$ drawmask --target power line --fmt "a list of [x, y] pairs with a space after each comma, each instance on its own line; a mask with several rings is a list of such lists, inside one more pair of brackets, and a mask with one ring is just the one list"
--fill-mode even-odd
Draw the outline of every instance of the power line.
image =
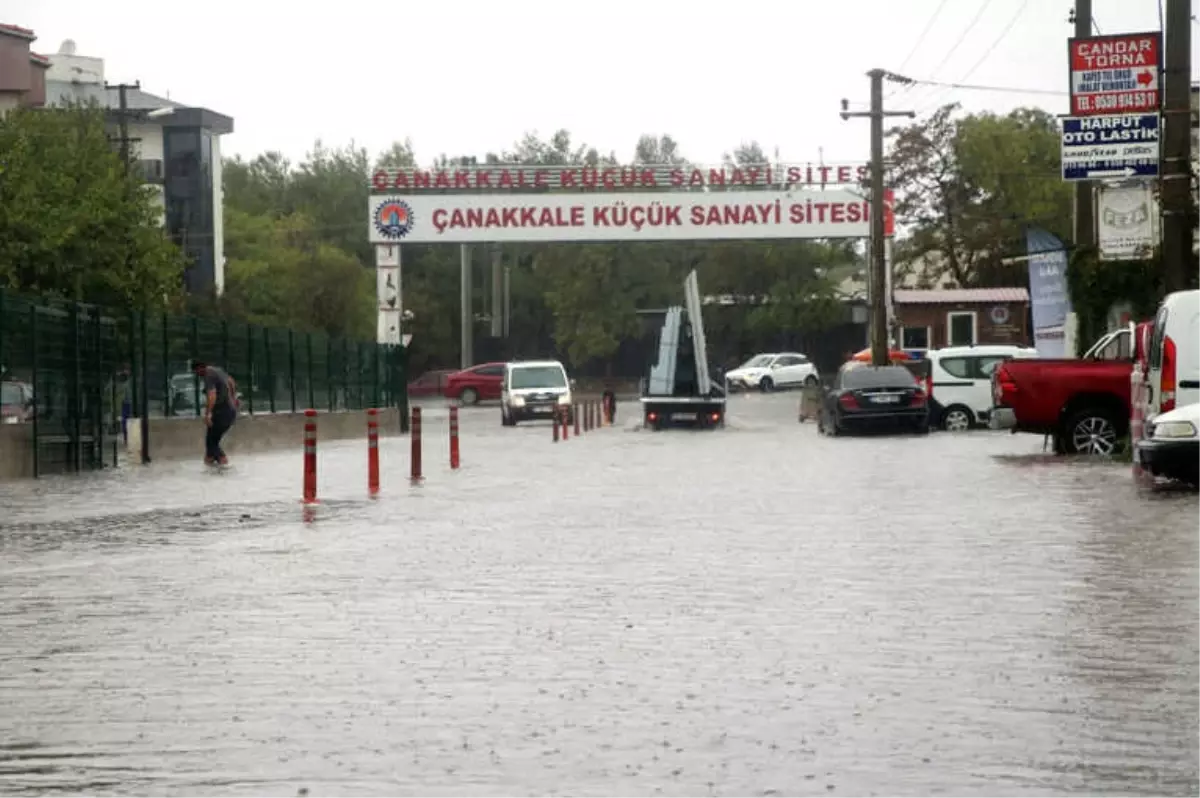
[[975, 15], [971, 20], [966, 28], [959, 36], [954, 44], [939, 63], [930, 73], [936, 76], [940, 69], [947, 63], [981, 19], [984, 13], [991, 4], [992, 0], [984, 0]]
[[[1030, 0], [1024, 0], [1021, 4], [997, 37], [976, 62], [959, 79], [956, 83], [963, 84], [989, 57], [1010, 32], [1029, 4]], [[944, 97], [948, 92], [943, 92], [938, 98]], [[936, 101], [929, 104], [936, 105]]]
[[933, 26], [936, 20], [949, 0], [942, 0], [933, 13], [908, 54], [898, 68], [897, 71], [902, 72], [916, 53]]

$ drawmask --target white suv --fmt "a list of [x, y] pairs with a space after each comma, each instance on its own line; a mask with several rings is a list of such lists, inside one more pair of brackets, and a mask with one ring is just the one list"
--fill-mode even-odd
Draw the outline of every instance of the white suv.
[[572, 384], [563, 365], [557, 361], [522, 361], [506, 363], [501, 388], [501, 414], [503, 426], [514, 426], [523, 420], [555, 418], [556, 412], [570, 412], [572, 401]]
[[931, 420], [947, 431], [964, 431], [987, 422], [992, 406], [991, 375], [1000, 363], [1013, 358], [1038, 358], [1036, 349], [1011, 345], [982, 345], [953, 347], [929, 351], [926, 356], [929, 361], [932, 380], [932, 396], [940, 410], [940, 416]]
[[777, 389], [797, 388], [807, 386], [814, 386], [820, 382], [815, 365], [803, 354], [791, 352], [782, 353], [764, 353], [756, 355], [737, 368], [726, 372], [725, 377], [726, 384], [731, 390], [746, 389], [757, 389], [767, 392]]

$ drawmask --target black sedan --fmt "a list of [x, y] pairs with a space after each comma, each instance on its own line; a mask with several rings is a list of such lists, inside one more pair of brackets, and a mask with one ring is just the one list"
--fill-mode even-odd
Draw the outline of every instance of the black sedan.
[[832, 387], [825, 395], [819, 418], [819, 429], [826, 434], [833, 435], [872, 431], [905, 431], [920, 434], [928, 433], [930, 425], [928, 397], [909, 369], [895, 365], [877, 367], [856, 363], [847, 363], [839, 371]]

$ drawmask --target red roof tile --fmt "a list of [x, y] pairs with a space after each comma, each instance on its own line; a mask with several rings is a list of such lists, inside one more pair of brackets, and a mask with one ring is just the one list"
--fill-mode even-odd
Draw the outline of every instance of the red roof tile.
[[897, 304], [928, 304], [1029, 302], [1028, 289], [1021, 287], [1006, 287], [1004, 288], [947, 289], [917, 290], [919, 289], [894, 290], [894, 299]]
[[38, 66], [51, 67], [51, 59], [47, 56], [31, 52], [30, 55], [31, 61]]
[[0, 23], [0, 35], [12, 35], [31, 40], [34, 40], [36, 37], [33, 30], [14, 25]]

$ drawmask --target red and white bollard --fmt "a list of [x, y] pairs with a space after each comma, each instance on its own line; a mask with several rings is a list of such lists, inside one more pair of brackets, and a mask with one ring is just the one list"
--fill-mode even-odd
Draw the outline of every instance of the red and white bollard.
[[413, 407], [411, 413], [410, 435], [411, 439], [411, 480], [418, 483], [423, 479], [422, 475], [421, 426], [421, 407]]
[[552, 441], [556, 443], [560, 440], [560, 424], [557, 415], [553, 415], [552, 418]]
[[380, 488], [379, 473], [378, 426], [378, 410], [370, 407], [367, 411], [368, 470], [368, 492], [371, 497], [377, 497]]
[[304, 439], [303, 503], [308, 504], [317, 504], [317, 435], [316, 410], [312, 409], [305, 410]]
[[451, 469], [458, 469], [460, 464], [459, 433], [459, 420], [457, 407], [451, 407], [449, 410], [449, 449], [450, 465]]
[[569, 408], [565, 406], [561, 409], [562, 439], [565, 441], [569, 439]]
[[578, 437], [581, 433], [581, 412], [579, 404], [571, 405], [570, 413], [573, 417], [574, 427], [574, 434]]

